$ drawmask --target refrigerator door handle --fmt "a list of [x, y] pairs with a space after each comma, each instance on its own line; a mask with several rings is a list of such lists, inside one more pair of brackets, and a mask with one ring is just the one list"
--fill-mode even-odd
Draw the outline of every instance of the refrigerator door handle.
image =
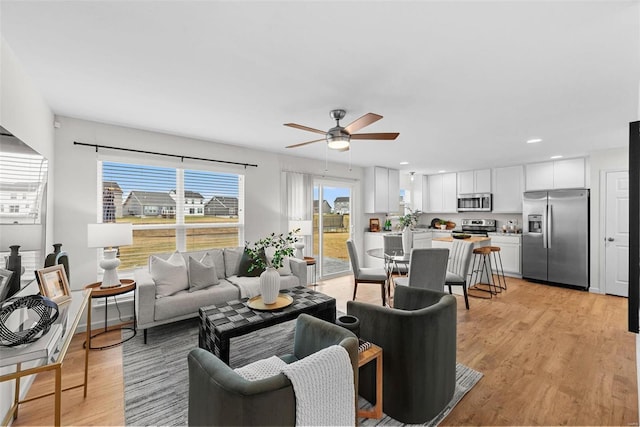
[[542, 221], [542, 240], [543, 248], [546, 249], [547, 247], [547, 222], [548, 206], [545, 206], [545, 209]]
[[552, 243], [551, 240], [552, 231], [553, 215], [553, 205], [549, 204], [548, 207], [548, 213], [547, 220], [548, 226], [547, 233], [548, 231], [547, 240], [547, 248], [550, 248]]

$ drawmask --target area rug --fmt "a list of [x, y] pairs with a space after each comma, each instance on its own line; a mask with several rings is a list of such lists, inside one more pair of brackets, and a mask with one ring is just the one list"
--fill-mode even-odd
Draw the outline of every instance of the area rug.
[[[198, 326], [199, 320], [196, 318], [148, 329], [148, 344], [143, 344], [142, 334], [123, 344], [123, 358], [125, 397], [125, 415], [126, 425], [139, 426], [159, 425], [166, 426], [187, 426], [188, 406], [188, 375], [187, 356], [190, 350], [198, 346]], [[234, 368], [243, 366], [250, 362], [275, 355], [292, 353], [295, 320], [251, 333], [244, 336], [230, 339], [230, 366]], [[448, 406], [436, 417], [424, 425], [436, 425], [443, 420], [468, 391], [480, 380], [483, 374], [458, 363], [456, 370], [456, 386], [454, 397]], [[398, 421], [385, 415], [380, 420], [364, 419], [359, 420], [359, 425], [404, 425]], [[366, 400], [360, 398], [359, 406], [365, 409], [371, 406]]]

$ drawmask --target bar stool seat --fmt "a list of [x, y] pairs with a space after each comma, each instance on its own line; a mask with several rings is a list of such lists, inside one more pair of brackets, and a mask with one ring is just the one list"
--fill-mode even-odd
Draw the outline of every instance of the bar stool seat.
[[498, 287], [502, 290], [507, 290], [506, 278], [504, 274], [503, 266], [501, 256], [501, 248], [497, 246], [489, 246], [490, 249], [493, 256], [493, 260], [494, 270], [498, 280], [497, 281]]
[[[468, 295], [474, 297], [489, 299], [490, 298], [498, 293], [496, 286], [493, 280], [493, 275], [491, 265], [491, 249], [487, 246], [473, 248], [473, 258], [472, 271]], [[486, 282], [482, 281], [486, 278]]]

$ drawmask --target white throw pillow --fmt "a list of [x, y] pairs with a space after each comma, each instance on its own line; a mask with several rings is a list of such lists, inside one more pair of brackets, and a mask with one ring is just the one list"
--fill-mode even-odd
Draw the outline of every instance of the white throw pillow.
[[[283, 259], [283, 266], [277, 269], [281, 277], [282, 276], [288, 276], [293, 274], [290, 267], [290, 257], [286, 255]], [[265, 248], [265, 254], [267, 258], [269, 265], [272, 265], [272, 261], [275, 253], [275, 248], [271, 247], [267, 247], [269, 248]]]
[[156, 285], [156, 298], [168, 296], [189, 288], [189, 284], [186, 264], [182, 255], [176, 250], [166, 261], [159, 257], [155, 256], [150, 256], [150, 273]]
[[189, 293], [200, 289], [204, 289], [220, 283], [217, 275], [217, 271], [212, 254], [206, 252], [200, 261], [197, 260], [190, 256], [189, 257]]

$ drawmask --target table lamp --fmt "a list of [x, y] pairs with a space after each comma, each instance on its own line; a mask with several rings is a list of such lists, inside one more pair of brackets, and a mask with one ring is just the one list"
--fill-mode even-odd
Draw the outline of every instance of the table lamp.
[[113, 247], [123, 246], [132, 244], [132, 223], [101, 223], [99, 224], [88, 224], [88, 247], [95, 248], [108, 248], [103, 250], [103, 258], [100, 262], [100, 266], [104, 271], [101, 288], [108, 288], [120, 286], [121, 284], [117, 274], [117, 267], [121, 264], [120, 260], [116, 257], [118, 249]]
[[313, 231], [313, 225], [312, 220], [289, 220], [289, 230], [300, 230], [294, 233], [297, 238], [296, 243], [293, 244], [296, 249], [294, 256], [300, 259], [304, 259], [303, 250], [305, 246], [304, 241], [304, 236], [312, 235]]

